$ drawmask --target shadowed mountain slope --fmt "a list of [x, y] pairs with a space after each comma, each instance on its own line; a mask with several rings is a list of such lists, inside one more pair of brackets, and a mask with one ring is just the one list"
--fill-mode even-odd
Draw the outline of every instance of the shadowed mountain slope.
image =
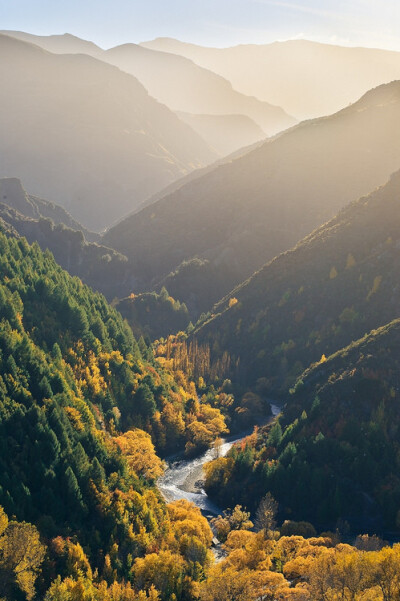
[[114, 250], [98, 244], [87, 242], [82, 232], [70, 229], [61, 224], [56, 225], [49, 219], [41, 217], [35, 218], [27, 217], [4, 204], [0, 203], [0, 216], [5, 223], [12, 227], [14, 231], [27, 239], [29, 243], [37, 242], [43, 251], [47, 249], [51, 251], [59, 265], [69, 272], [73, 276], [78, 276], [82, 281], [103, 294], [111, 301], [118, 294], [123, 296], [130, 292], [134, 284], [130, 279], [129, 268], [126, 257]]
[[121, 222], [146, 207], [174, 193], [185, 185], [196, 180], [213, 171], [217, 167], [224, 164], [230, 163], [231, 161], [243, 156], [259, 147], [263, 144], [263, 140], [250, 144], [250, 145], [239, 149], [228, 155], [221, 158], [209, 165], [195, 170], [168, 185], [143, 201], [140, 204], [131, 214], [120, 220]]
[[[348, 203], [384, 183], [400, 163], [400, 82], [395, 82], [371, 91], [353, 105], [331, 117], [305, 122], [275, 137], [242, 157], [220, 166], [124, 220], [105, 234], [103, 242], [127, 255], [132, 262], [133, 271], [144, 287], [153, 285], [184, 262], [196, 258], [209, 262], [210, 268], [224, 274], [224, 287], [226, 292], [281, 252], [289, 248]], [[208, 279], [209, 301], [219, 300], [212, 294], [217, 285], [212, 276]], [[177, 296], [187, 303], [188, 298]], [[167, 289], [174, 294], [168, 283]]]
[[210, 343], [215, 359], [224, 351], [228, 351], [234, 360], [239, 359], [239, 369], [234, 377], [247, 385], [254, 386], [258, 380], [269, 393], [286, 395], [289, 388], [310, 363], [317, 362], [372, 330], [385, 324], [399, 316], [400, 298], [400, 170], [386, 185], [342, 210], [337, 216], [307, 237], [293, 249], [279, 256], [240, 286], [214, 308], [215, 316], [195, 333], [199, 341]]

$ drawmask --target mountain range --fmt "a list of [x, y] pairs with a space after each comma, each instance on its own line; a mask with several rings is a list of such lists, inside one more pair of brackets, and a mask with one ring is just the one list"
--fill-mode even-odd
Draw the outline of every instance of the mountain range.
[[20, 31], [8, 30], [0, 30], [0, 34], [7, 35], [25, 42], [31, 43], [41, 47], [49, 52], [59, 54], [86, 54], [92, 56], [96, 56], [102, 53], [103, 49], [91, 41], [84, 40], [74, 35], [67, 33], [59, 35], [52, 35], [42, 36]]
[[265, 132], [265, 136], [274, 134], [296, 123], [295, 119], [287, 114], [280, 108], [238, 92], [233, 88], [230, 82], [210, 70], [200, 67], [192, 61], [182, 56], [170, 53], [153, 50], [134, 44], [126, 44], [108, 50], [102, 55], [102, 59], [133, 75], [142, 82], [152, 96], [165, 104], [174, 111], [180, 111], [200, 115], [243, 115], [249, 117]]
[[242, 94], [233, 89], [231, 83], [215, 73], [200, 67], [188, 59], [174, 54], [148, 49], [136, 44], [126, 44], [104, 50], [92, 43], [68, 34], [57, 36], [38, 36], [22, 32], [4, 31], [9, 35], [21, 40], [30, 42], [54, 53], [86, 54], [116, 66], [137, 78], [144, 86], [152, 97], [166, 105], [175, 112], [188, 113], [184, 120], [222, 157], [242, 147], [273, 134], [294, 124], [296, 120], [284, 112], [281, 108]]
[[204, 68], [210, 69], [230, 81], [235, 89], [243, 93], [282, 107], [289, 113], [300, 119], [316, 117], [333, 113], [356, 101], [359, 97], [370, 89], [384, 83], [400, 78], [400, 52], [368, 48], [356, 48], [317, 43], [307, 40], [291, 40], [266, 44], [251, 44], [234, 46], [229, 48], [208, 48], [169, 38], [159, 38], [151, 41], [141, 43], [144, 47], [185, 56]]
[[[226, 601], [395, 600], [400, 594], [400, 454], [400, 53], [324, 45], [302, 40], [222, 49], [206, 48], [166, 39], [105, 49], [72, 35], [40, 36], [14, 31], [0, 33], [0, 158], [0, 599], [6, 601]], [[311, 117], [299, 124], [290, 116]]]
[[86, 227], [99, 230], [131, 211], [140, 202], [169, 183], [195, 168], [212, 162], [217, 156], [200, 137], [166, 107], [150, 97], [144, 87], [133, 77], [112, 66], [86, 55], [52, 54], [32, 44], [4, 35], [0, 35], [0, 47], [3, 59], [0, 66], [0, 75], [8, 86], [2, 86], [0, 94], [0, 119], [3, 135], [0, 142], [1, 167], [0, 176], [20, 178], [33, 195], [51, 199], [64, 207]]
[[[209, 306], [233, 287], [278, 254], [289, 248], [348, 203], [384, 183], [400, 164], [400, 82], [393, 82], [370, 91], [357, 102], [332, 116], [304, 122], [270, 139], [246, 154], [207, 171], [202, 176], [192, 180], [119, 223], [105, 233], [101, 241], [129, 257], [139, 288], [148, 289], [194, 259], [202, 261], [209, 292], [207, 302]], [[191, 273], [186, 269], [186, 295], [178, 298], [193, 307], [205, 289], [195, 290], [190, 282]], [[197, 304], [198, 313], [206, 310], [202, 303]]]

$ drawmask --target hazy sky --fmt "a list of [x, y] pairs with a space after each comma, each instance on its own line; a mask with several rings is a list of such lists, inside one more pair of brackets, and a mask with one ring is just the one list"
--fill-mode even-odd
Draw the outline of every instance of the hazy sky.
[[68, 32], [94, 41], [104, 48], [129, 41], [142, 41], [161, 36], [167, 36], [206, 45], [223, 46], [245, 43], [260, 43], [292, 38], [303, 38], [348, 45], [362, 45], [400, 50], [400, 0], [188, 0], [0, 0], [0, 29], [15, 29], [43, 35]]

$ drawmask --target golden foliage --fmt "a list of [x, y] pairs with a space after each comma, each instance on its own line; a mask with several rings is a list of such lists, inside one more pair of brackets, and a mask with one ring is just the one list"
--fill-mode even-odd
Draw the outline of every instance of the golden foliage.
[[73, 426], [78, 432], [82, 432], [84, 430], [84, 426], [82, 421], [82, 417], [80, 413], [75, 407], [67, 406], [66, 408], [65, 406], [65, 411], [70, 421]]
[[35, 593], [35, 582], [39, 572], [40, 567], [44, 559], [46, 550], [45, 546], [41, 543], [38, 531], [35, 526], [24, 522], [20, 523], [14, 521], [8, 522], [1, 508], [0, 515], [0, 525], [3, 530], [0, 540], [0, 595], [7, 594], [8, 590], [15, 584], [24, 592], [28, 601], [34, 597]]
[[163, 594], [170, 594], [182, 590], [184, 579], [184, 561], [181, 556], [168, 550], [157, 553], [151, 553], [142, 558], [137, 558], [134, 563], [133, 570], [136, 586], [149, 592], [154, 587]]
[[197, 537], [206, 547], [210, 547], [213, 537], [211, 529], [206, 518], [201, 513], [200, 509], [190, 502], [184, 499], [182, 499], [168, 504], [167, 506], [168, 512], [173, 529], [174, 536], [178, 538], [184, 534], [188, 534]]
[[159, 601], [159, 595], [154, 587], [150, 587], [148, 591], [135, 591], [132, 587], [130, 583], [124, 583], [114, 582], [109, 586], [103, 581], [98, 584], [93, 583], [91, 579], [85, 578], [81, 575], [76, 578], [67, 577], [63, 581], [59, 576], [52, 584], [45, 597], [45, 601]]
[[125, 457], [126, 456], [129, 467], [138, 475], [143, 476], [150, 480], [156, 480], [164, 472], [163, 463], [156, 454], [154, 446], [151, 439], [151, 436], [142, 430], [138, 429], [134, 429], [126, 432], [115, 439]]
[[188, 456], [202, 450], [208, 448], [219, 435], [228, 432], [224, 418], [219, 410], [206, 405], [202, 405], [202, 408], [198, 416], [187, 424], [187, 433], [188, 441], [185, 446], [185, 451]]
[[200, 597], [201, 601], [254, 601], [261, 599], [273, 601], [275, 593], [279, 587], [285, 583], [284, 577], [280, 574], [267, 571], [255, 571], [247, 569], [238, 570], [224, 563], [221, 563], [211, 569], [208, 579], [202, 584], [201, 588]]

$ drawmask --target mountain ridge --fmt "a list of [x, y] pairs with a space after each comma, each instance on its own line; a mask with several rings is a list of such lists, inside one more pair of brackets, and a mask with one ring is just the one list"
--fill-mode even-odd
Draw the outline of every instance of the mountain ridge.
[[343, 208], [336, 217], [318, 228], [293, 248], [278, 256], [234, 290], [212, 310], [215, 316], [193, 333], [201, 343], [207, 342], [214, 350], [216, 358], [222, 350], [230, 352], [234, 361], [240, 359], [240, 369], [236, 375], [241, 382], [254, 386], [261, 377], [270, 393], [285, 395], [309, 363], [318, 362], [323, 355], [329, 355], [373, 329], [381, 326], [398, 317], [399, 292], [396, 282], [399, 266], [399, 234], [400, 170], [384, 186]]
[[290, 113], [301, 119], [331, 114], [352, 103], [370, 88], [400, 78], [400, 52], [370, 48], [339, 46], [306, 40], [290, 40], [265, 44], [244, 44], [227, 48], [209, 48], [182, 42], [169, 38], [162, 38], [142, 43], [145, 47], [174, 52], [190, 58], [202, 66], [213, 70], [232, 82], [234, 87], [243, 92], [282, 106]]
[[[343, 206], [385, 182], [400, 163], [400, 145], [397, 133], [400, 128], [400, 81], [371, 90], [356, 103], [332, 116], [306, 121], [269, 139], [250, 152], [236, 159], [218, 166], [132, 215], [105, 233], [103, 242], [129, 257], [138, 280], [144, 288], [163, 280], [183, 262], [198, 259], [225, 273], [224, 285], [226, 293], [279, 253], [291, 247], [316, 227], [330, 218]], [[210, 294], [208, 307], [199, 307], [200, 312], [208, 309], [218, 298]], [[211, 291], [216, 284], [215, 275], [208, 284]], [[189, 297], [178, 297], [189, 305]]]
[[[52, 54], [32, 44], [0, 34], [0, 45], [5, 60], [1, 63], [0, 74], [9, 84], [0, 91], [1, 125], [5, 134], [0, 148], [3, 158], [0, 176], [16, 175], [22, 180], [33, 195], [51, 198], [62, 205], [87, 227], [99, 230], [130, 211], [142, 199], [193, 169], [213, 161], [217, 157], [203, 140], [166, 107], [150, 97], [140, 82], [132, 76], [96, 58], [81, 54]], [[41, 145], [37, 146], [37, 137], [41, 136]], [[41, 134], [42, 130], [47, 132], [45, 139]], [[130, 110], [133, 101], [136, 111]], [[109, 198], [115, 199], [110, 206]]]
[[295, 124], [296, 119], [286, 113], [278, 106], [274, 106], [270, 103], [260, 101], [253, 97], [243, 95], [235, 90], [230, 82], [210, 70], [200, 67], [189, 59], [175, 54], [153, 50], [134, 44], [126, 44], [109, 49], [103, 53], [103, 59], [130, 73], [139, 79], [148, 90], [151, 95], [167, 105], [173, 110], [195, 114], [218, 114], [222, 115], [241, 114], [246, 115], [252, 119], [265, 131], [266, 137]]
[[21, 31], [11, 30], [0, 30], [0, 34], [4, 34], [39, 46], [51, 52], [63, 54], [72, 53], [83, 53], [95, 56], [103, 52], [103, 49], [91, 41], [85, 40], [69, 33], [51, 35], [43, 36]]

